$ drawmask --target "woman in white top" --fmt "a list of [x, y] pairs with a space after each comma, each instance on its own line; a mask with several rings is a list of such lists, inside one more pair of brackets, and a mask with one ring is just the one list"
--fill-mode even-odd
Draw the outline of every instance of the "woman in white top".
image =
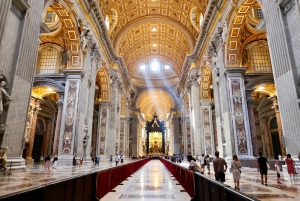
[[201, 172], [201, 168], [200, 167], [196, 162], [190, 154], [189, 156], [188, 154], [187, 159], [190, 164], [189, 165], [189, 170], [193, 170], [195, 172], [199, 172], [200, 173]]
[[240, 182], [239, 181], [241, 178], [241, 172], [240, 167], [241, 169], [241, 164], [236, 155], [235, 156], [234, 154], [233, 159], [231, 163], [231, 167], [234, 181], [235, 187], [235, 189], [240, 190], [239, 185]]

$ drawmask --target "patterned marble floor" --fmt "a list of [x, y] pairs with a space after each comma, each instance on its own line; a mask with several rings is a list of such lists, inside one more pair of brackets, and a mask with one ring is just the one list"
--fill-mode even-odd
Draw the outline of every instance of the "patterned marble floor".
[[[253, 168], [242, 167], [242, 176], [240, 186], [240, 191], [254, 198], [264, 201], [289, 201], [300, 200], [300, 175], [297, 175], [296, 180], [290, 180], [288, 174], [281, 173], [281, 178], [280, 182], [283, 184], [277, 184], [277, 180], [276, 171], [271, 171], [273, 170], [268, 171], [268, 186], [262, 185], [260, 178], [260, 174], [257, 169]], [[234, 188], [234, 183], [233, 178], [231, 173], [226, 173], [226, 180], [225, 184], [226, 184]], [[213, 170], [210, 174], [207, 174], [207, 169], [205, 169], [205, 175], [209, 177], [214, 178]], [[186, 161], [180, 164], [187, 168], [189, 164]], [[213, 169], [212, 162], [210, 166], [212, 170]]]
[[174, 179], [164, 166], [159, 160], [152, 160], [143, 167], [138, 171], [122, 183], [124, 185], [120, 185], [113, 189], [117, 192], [111, 192], [102, 198], [101, 201], [124, 200], [135, 200], [140, 201], [144, 200], [151, 201], [163, 200], [166, 201], [170, 200], [175, 201], [188, 201], [192, 198], [185, 192], [179, 192], [184, 189], [179, 185], [175, 184], [179, 182], [172, 180]]

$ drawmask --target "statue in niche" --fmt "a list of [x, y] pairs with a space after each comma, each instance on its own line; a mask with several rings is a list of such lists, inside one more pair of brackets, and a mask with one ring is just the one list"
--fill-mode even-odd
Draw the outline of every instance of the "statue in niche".
[[78, 21], [78, 25], [80, 32], [80, 45], [82, 50], [84, 50], [86, 47], [88, 43], [89, 38], [90, 38], [89, 34], [90, 30], [85, 23], [84, 20], [80, 19]]
[[8, 95], [8, 94], [4, 88], [4, 87], [6, 84], [6, 82], [5, 81], [1, 81], [0, 86], [0, 117], [3, 111], [3, 106], [7, 105], [12, 101], [14, 100]]
[[62, 56], [61, 69], [63, 69], [67, 68], [67, 63], [69, 59], [68, 46], [67, 41], [67, 37], [66, 39], [65, 34], [62, 34], [62, 38], [64, 45], [64, 50], [63, 48]]
[[83, 140], [83, 146], [86, 147], [88, 143], [90, 137], [88, 135], [88, 126], [85, 126], [84, 131], [85, 134]]

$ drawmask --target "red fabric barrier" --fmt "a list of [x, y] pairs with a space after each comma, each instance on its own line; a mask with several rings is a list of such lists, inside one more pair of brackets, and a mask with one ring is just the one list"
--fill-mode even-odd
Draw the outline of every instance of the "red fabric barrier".
[[109, 188], [109, 183], [106, 182], [109, 182], [110, 174], [110, 170], [104, 170], [106, 171], [99, 172], [97, 178], [97, 191], [96, 191], [97, 193], [97, 197], [100, 198], [101, 198], [108, 193], [110, 189]]
[[124, 166], [119, 166], [119, 171], [118, 175], [119, 175], [118, 179], [118, 183], [120, 183], [124, 181], [127, 177], [126, 176], [126, 166], [122, 165]]
[[119, 168], [117, 167], [110, 170], [111, 175], [110, 173], [110, 180], [109, 178], [110, 184], [110, 190], [114, 189], [119, 183], [118, 181], [120, 180], [118, 180], [119, 176]]
[[191, 197], [194, 197], [195, 193], [194, 195], [194, 176], [193, 172], [191, 172], [187, 170], [186, 173], [186, 188], [185, 188], [188, 193]]

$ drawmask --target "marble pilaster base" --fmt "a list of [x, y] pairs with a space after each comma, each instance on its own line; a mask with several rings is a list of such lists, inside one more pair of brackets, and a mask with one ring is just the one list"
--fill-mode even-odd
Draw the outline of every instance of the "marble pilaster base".
[[25, 160], [24, 158], [20, 158], [8, 157], [7, 160], [7, 165], [6, 165], [9, 171], [10, 167], [11, 161], [12, 163], [11, 167], [12, 171], [13, 172], [25, 172], [26, 170]]

